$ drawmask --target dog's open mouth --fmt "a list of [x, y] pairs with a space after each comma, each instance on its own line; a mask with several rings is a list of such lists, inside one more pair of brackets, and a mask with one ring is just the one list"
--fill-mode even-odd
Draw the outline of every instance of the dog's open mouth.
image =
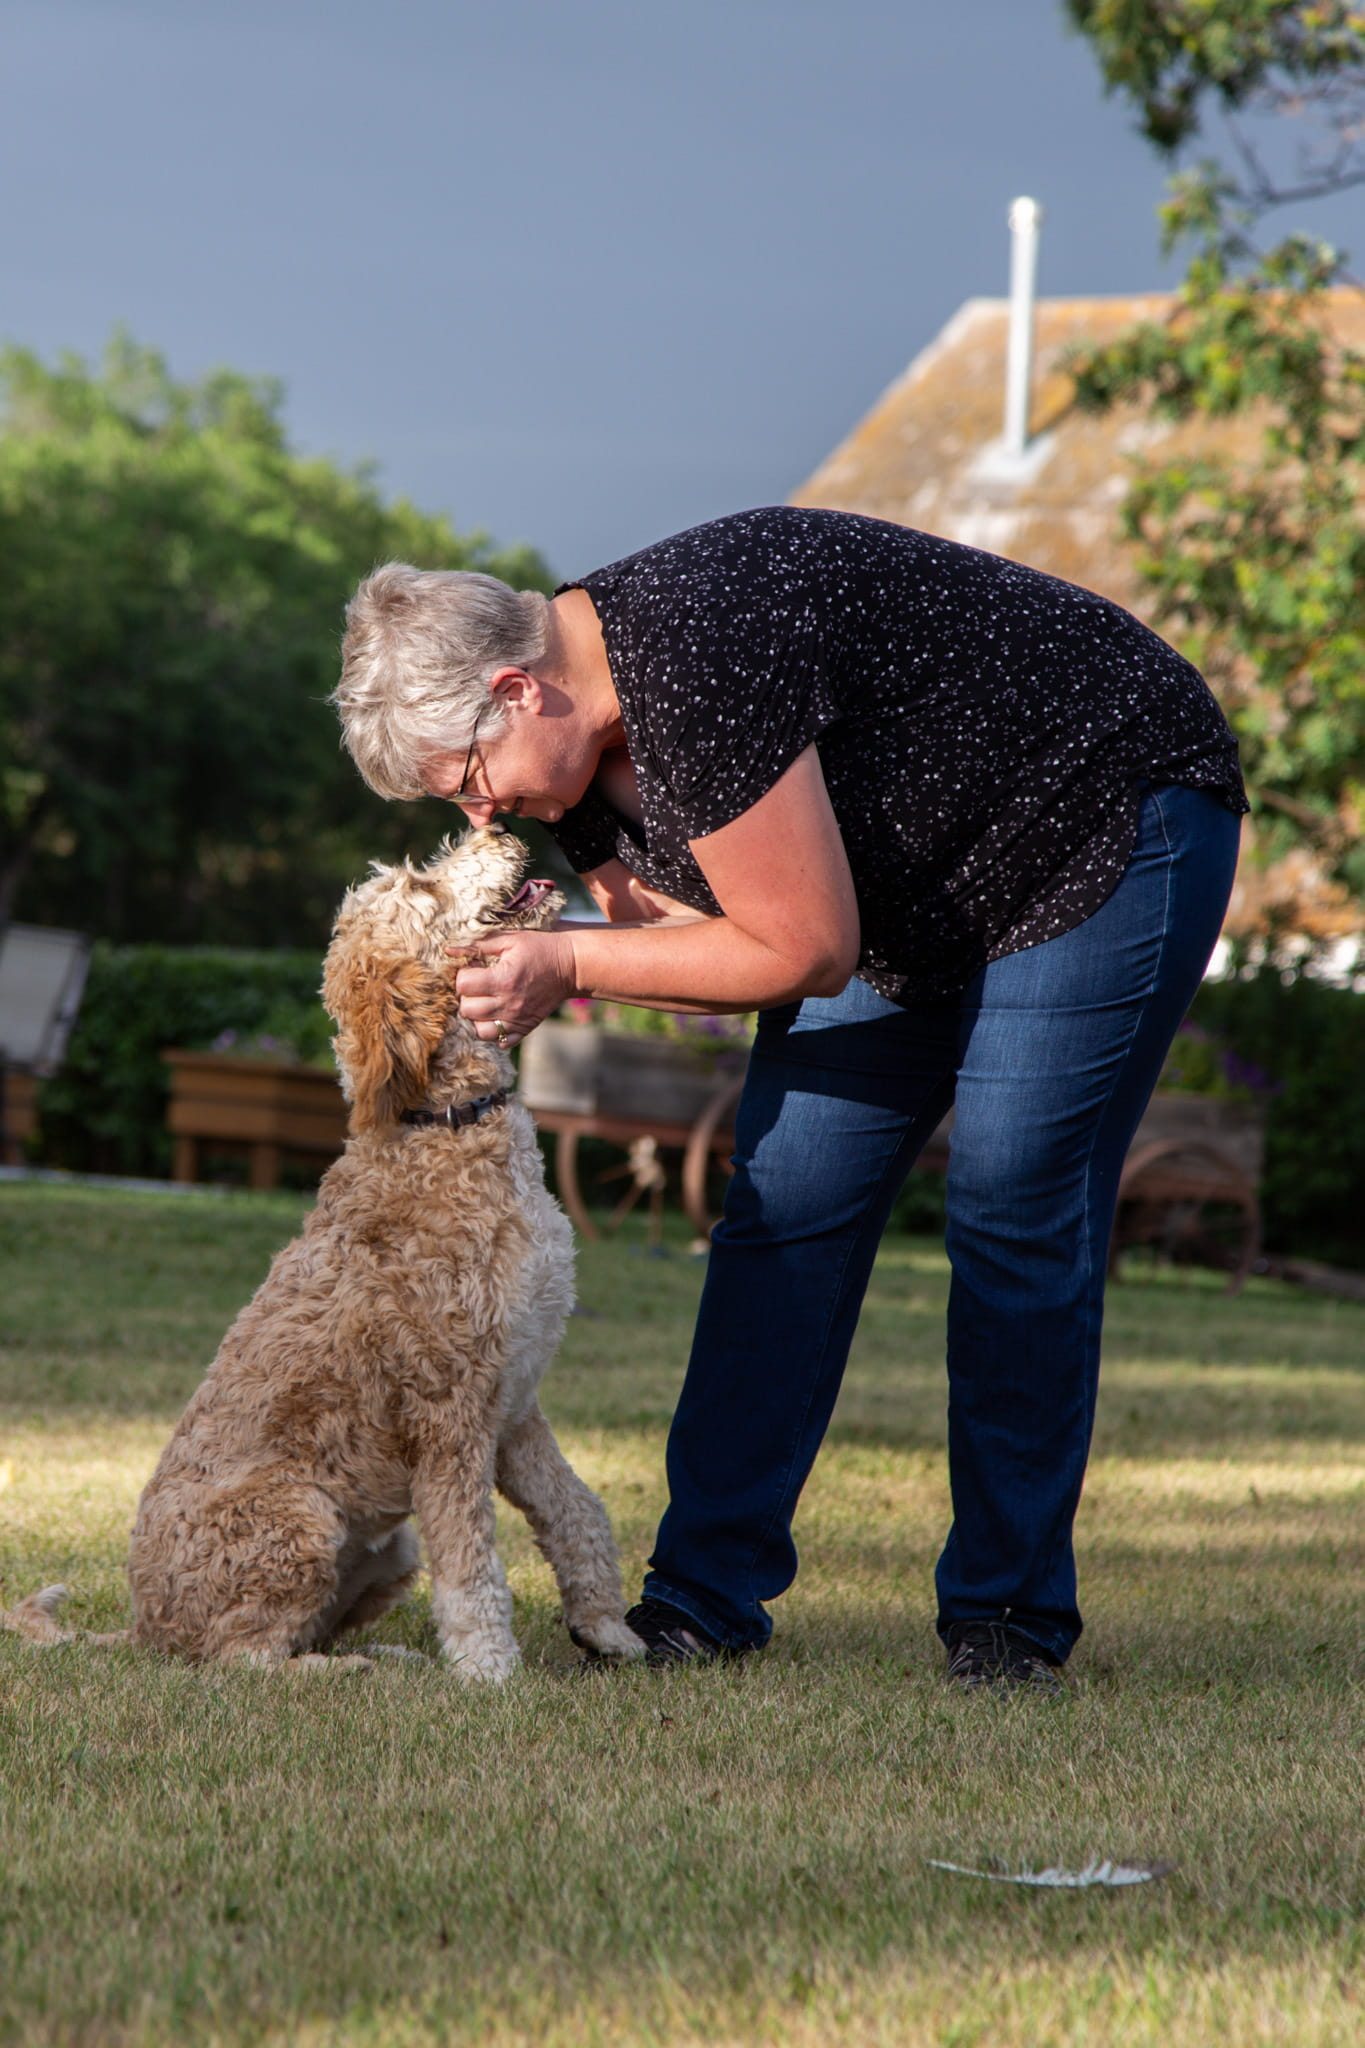
[[494, 919], [503, 920], [532, 913], [538, 909], [554, 891], [555, 886], [552, 881], [541, 878], [527, 880], [504, 905], [493, 913]]

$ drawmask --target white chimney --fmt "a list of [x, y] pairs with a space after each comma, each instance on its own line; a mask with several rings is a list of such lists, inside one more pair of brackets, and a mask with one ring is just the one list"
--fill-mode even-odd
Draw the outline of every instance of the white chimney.
[[1007, 457], [1022, 457], [1027, 447], [1034, 343], [1034, 309], [1039, 231], [1044, 214], [1041, 205], [1031, 197], [1015, 198], [1008, 217], [1012, 235], [1009, 332], [1003, 450]]

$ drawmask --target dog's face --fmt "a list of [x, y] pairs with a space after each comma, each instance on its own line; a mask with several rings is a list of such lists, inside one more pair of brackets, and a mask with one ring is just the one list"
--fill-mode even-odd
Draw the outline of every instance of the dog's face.
[[562, 894], [545, 880], [524, 880], [530, 852], [514, 834], [492, 827], [471, 831], [457, 842], [445, 841], [425, 867], [376, 865], [372, 877], [348, 891], [338, 914], [324, 972], [323, 1000], [338, 1026], [335, 1048], [355, 1131], [377, 1128], [419, 1104], [427, 1091], [431, 1063], [449, 1036], [486, 1051], [458, 1015], [452, 979], [458, 963], [447, 955], [452, 946], [476, 955], [479, 938], [493, 931], [543, 928], [565, 907]]

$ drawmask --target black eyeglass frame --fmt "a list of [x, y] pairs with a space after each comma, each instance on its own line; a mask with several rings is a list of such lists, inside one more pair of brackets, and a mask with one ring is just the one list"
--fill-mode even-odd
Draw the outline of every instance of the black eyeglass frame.
[[481, 708], [475, 719], [459, 785], [451, 800], [457, 803], [468, 796], [467, 786], [478, 730], [487, 707]]
[[[458, 805], [470, 801], [491, 802], [497, 807], [499, 800], [494, 796], [485, 797], [472, 796], [466, 788], [479, 728], [488, 706], [484, 706], [476, 717], [467, 750], [460, 782], [456, 791], [448, 800]], [[523, 798], [519, 797], [509, 805], [503, 805], [498, 814], [517, 817], [523, 816]]]

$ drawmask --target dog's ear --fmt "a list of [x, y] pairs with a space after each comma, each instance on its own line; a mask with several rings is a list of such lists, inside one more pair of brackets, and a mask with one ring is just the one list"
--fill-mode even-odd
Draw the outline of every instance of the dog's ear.
[[358, 1133], [395, 1122], [404, 1111], [419, 1104], [426, 1091], [429, 1065], [448, 1028], [456, 1000], [451, 980], [437, 970], [408, 956], [387, 958], [334, 947], [326, 968], [323, 990], [325, 1004], [339, 1026], [336, 1049], [352, 1102], [351, 1128]]

